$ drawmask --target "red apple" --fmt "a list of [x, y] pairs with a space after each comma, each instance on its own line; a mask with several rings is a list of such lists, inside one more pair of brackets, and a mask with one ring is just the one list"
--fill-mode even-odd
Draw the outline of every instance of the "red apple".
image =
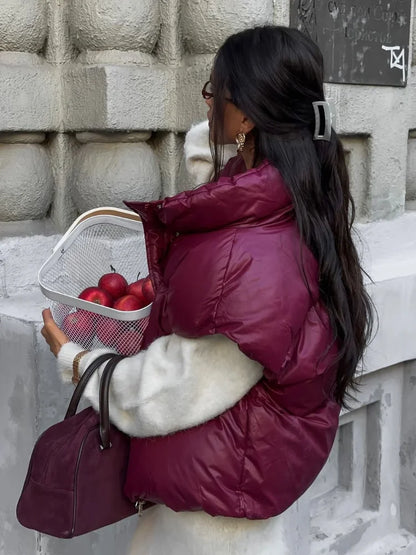
[[109, 307], [112, 307], [113, 303], [113, 299], [111, 295], [106, 291], [97, 287], [88, 287], [80, 293], [79, 298], [87, 301]]
[[119, 335], [117, 339], [115, 347], [117, 351], [121, 354], [126, 356], [130, 356], [136, 354], [140, 349], [142, 341], [142, 334], [136, 331], [128, 330]]
[[144, 296], [148, 303], [149, 304], [153, 301], [155, 296], [152, 282], [149, 276], [144, 279], [144, 281], [142, 287], [142, 291]]
[[113, 308], [118, 310], [127, 311], [132, 311], [137, 310], [143, 308], [147, 304], [144, 297], [142, 301], [135, 296], [130, 294], [129, 294], [117, 299], [114, 303]]
[[63, 320], [62, 329], [72, 340], [81, 340], [88, 341], [92, 339], [95, 333], [95, 314], [85, 310], [78, 310], [67, 315]]
[[103, 319], [100, 318], [96, 328], [96, 334], [98, 339], [105, 345], [111, 347], [115, 347], [116, 339], [122, 329], [122, 322], [112, 319], [107, 318]]
[[128, 285], [127, 290], [127, 294], [133, 295], [137, 297], [139, 300], [143, 301], [145, 300], [143, 292], [143, 284], [146, 278], [142, 278]]
[[126, 294], [127, 284], [128, 286], [126, 279], [120, 274], [116, 272], [112, 272], [103, 275], [100, 279], [98, 283], [98, 287], [106, 291], [115, 299], [119, 298]]
[[128, 285], [127, 289], [127, 293], [134, 295], [140, 300], [145, 300], [145, 305], [149, 304], [153, 301], [154, 297], [154, 293], [153, 286], [151, 280], [149, 276], [138, 280]]

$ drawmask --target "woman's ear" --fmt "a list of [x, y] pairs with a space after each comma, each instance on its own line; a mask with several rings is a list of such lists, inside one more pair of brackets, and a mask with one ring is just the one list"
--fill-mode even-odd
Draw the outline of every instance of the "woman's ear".
[[246, 135], [249, 133], [254, 129], [255, 125], [253, 121], [243, 113], [242, 115], [240, 132], [242, 132], [246, 134]]

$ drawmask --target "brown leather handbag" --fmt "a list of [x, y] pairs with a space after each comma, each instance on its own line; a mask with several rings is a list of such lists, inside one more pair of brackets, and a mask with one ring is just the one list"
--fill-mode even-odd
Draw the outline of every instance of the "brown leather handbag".
[[[112, 374], [118, 362], [125, 357], [108, 353], [99, 357], [91, 363], [81, 378], [70, 401], [64, 420], [47, 429], [38, 439], [33, 450], [27, 475], [17, 507], [17, 519], [24, 526], [55, 537], [68, 538], [81, 535], [118, 521], [136, 513], [135, 505], [122, 493], [127, 466], [130, 444], [130, 438], [111, 424], [109, 418], [109, 386]], [[99, 414], [91, 406], [76, 414], [78, 404], [87, 383], [95, 370], [107, 360], [107, 363], [100, 382]]]

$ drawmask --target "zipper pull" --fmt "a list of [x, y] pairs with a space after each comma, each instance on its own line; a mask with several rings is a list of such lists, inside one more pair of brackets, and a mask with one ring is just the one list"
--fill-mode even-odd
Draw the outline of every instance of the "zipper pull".
[[137, 512], [139, 517], [141, 517], [143, 514], [143, 508], [145, 504], [146, 501], [142, 499], [138, 499], [135, 504], [135, 508]]

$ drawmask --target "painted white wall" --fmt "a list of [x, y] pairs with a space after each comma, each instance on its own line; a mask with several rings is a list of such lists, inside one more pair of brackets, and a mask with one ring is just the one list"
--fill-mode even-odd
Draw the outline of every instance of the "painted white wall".
[[[13, 515], [34, 440], [42, 430], [62, 417], [72, 389], [61, 386], [55, 372], [55, 362], [40, 335], [40, 312], [45, 303], [37, 285], [37, 271], [62, 233], [79, 213], [96, 205], [119, 205], [123, 199], [154, 199], [184, 189], [189, 183], [183, 164], [183, 136], [191, 124], [204, 119], [207, 111], [199, 91], [208, 76], [215, 51], [227, 35], [245, 27], [270, 22], [289, 24], [289, 0], [152, 0], [115, 2], [110, 0], [3, 0], [0, 4], [0, 439], [0, 555], [74, 555], [80, 553], [107, 555], [123, 553], [135, 526], [135, 518], [71, 541], [56, 540], [24, 530]], [[342, 414], [339, 433], [330, 460], [312, 488], [284, 515], [287, 551], [295, 555], [416, 553], [416, 430], [414, 424], [416, 396], [416, 316], [416, 69], [412, 65], [406, 88], [327, 84], [326, 92], [336, 105], [338, 132], [343, 136], [364, 244], [364, 265], [376, 283], [368, 285], [378, 306], [381, 327], [368, 353], [362, 388], [351, 411]], [[411, 50], [416, 61], [416, 24]]]

